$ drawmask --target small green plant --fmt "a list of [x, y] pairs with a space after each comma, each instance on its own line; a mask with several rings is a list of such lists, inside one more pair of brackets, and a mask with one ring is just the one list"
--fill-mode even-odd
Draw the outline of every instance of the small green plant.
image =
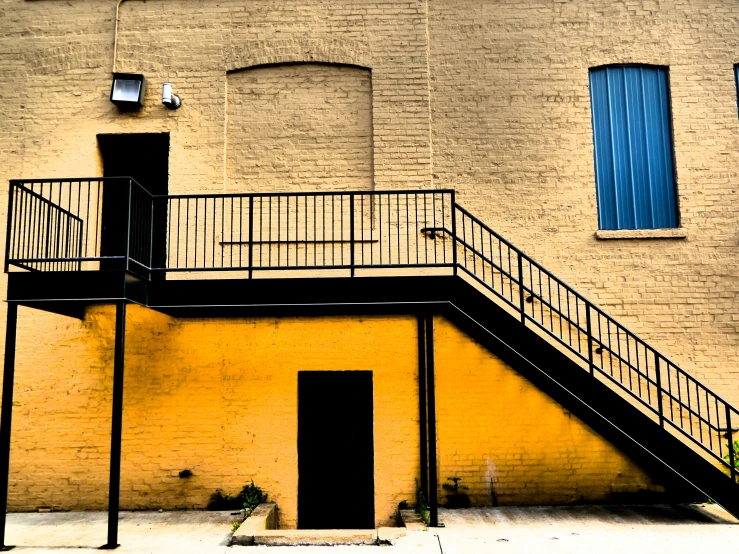
[[264, 494], [261, 488], [255, 485], [252, 479], [250, 484], [245, 486], [242, 490], [239, 496], [242, 500], [242, 508], [245, 512], [245, 516], [248, 517], [257, 506], [257, 505], [267, 501], [267, 494]]
[[447, 500], [446, 507], [451, 509], [468, 508], [472, 505], [469, 496], [464, 491], [469, 490], [467, 486], [460, 485], [461, 477], [454, 477], [448, 477], [447, 480], [451, 483], [445, 483], [442, 485], [444, 489], [450, 493], [446, 495]]
[[430, 516], [429, 507], [424, 491], [421, 488], [418, 482], [418, 479], [416, 479], [416, 501], [415, 510], [419, 517], [424, 523], [424, 524], [428, 525]]
[[[739, 469], [739, 440], [734, 440], [733, 443], [733, 449], [734, 467]], [[730, 455], [731, 454], [727, 453], [723, 458], [730, 462]], [[728, 452], [732, 448], [732, 446], [727, 441], [726, 447]]]
[[244, 486], [239, 494], [234, 496], [224, 493], [222, 489], [218, 489], [211, 495], [210, 500], [207, 506], [207, 510], [243, 510], [245, 517], [249, 516], [257, 505], [267, 501], [268, 495], [264, 493], [260, 487], [256, 486], [252, 480], [250, 484]]
[[231, 535], [228, 539], [227, 547], [228, 546], [232, 546], [233, 536], [234, 533], [238, 530], [242, 523], [238, 522], [233, 522], [231, 528]]

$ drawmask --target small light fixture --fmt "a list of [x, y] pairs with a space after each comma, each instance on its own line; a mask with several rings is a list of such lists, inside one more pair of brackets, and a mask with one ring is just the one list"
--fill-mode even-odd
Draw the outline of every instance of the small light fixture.
[[168, 108], [173, 110], [179, 108], [181, 105], [181, 101], [180, 97], [172, 92], [172, 85], [169, 83], [164, 83], [162, 90], [162, 103]]
[[121, 108], [136, 109], [143, 107], [146, 84], [146, 80], [143, 74], [115, 73], [114, 72], [110, 98], [111, 102], [115, 104]]

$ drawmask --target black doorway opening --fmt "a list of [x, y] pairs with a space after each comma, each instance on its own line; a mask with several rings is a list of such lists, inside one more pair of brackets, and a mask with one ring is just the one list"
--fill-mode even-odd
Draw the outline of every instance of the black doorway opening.
[[373, 438], [373, 387], [371, 371], [304, 371], [298, 373], [298, 528], [303, 529], [374, 529], [374, 461]]
[[[102, 156], [104, 177], [115, 177], [120, 176], [131, 177], [153, 195], [168, 195], [168, 163], [170, 142], [168, 133], [130, 133], [128, 134], [97, 134], [99, 148]], [[101, 224], [101, 256], [121, 255], [125, 251], [126, 215], [121, 207], [127, 205], [122, 195], [127, 191], [123, 184], [110, 183], [103, 186]], [[167, 212], [166, 198], [154, 201], [152, 248], [152, 267], [164, 267], [166, 252], [166, 234]], [[119, 269], [121, 263], [115, 260], [101, 262], [101, 269]], [[164, 278], [164, 272], [153, 273], [152, 279]]]

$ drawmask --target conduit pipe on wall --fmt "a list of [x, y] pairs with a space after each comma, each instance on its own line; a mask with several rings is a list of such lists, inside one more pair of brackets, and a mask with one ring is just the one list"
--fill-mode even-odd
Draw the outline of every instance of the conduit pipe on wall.
[[116, 73], [117, 44], [117, 38], [119, 19], [119, 12], [121, 4], [127, 0], [119, 0], [116, 7], [115, 19], [114, 36], [113, 62], [112, 73]]

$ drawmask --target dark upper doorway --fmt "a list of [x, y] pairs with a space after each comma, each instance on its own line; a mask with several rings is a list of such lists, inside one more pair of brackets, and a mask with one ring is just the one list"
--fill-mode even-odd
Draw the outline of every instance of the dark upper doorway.
[[371, 371], [305, 371], [298, 373], [298, 527], [302, 529], [374, 529], [373, 388]]
[[[130, 134], [99, 134], [97, 138], [103, 162], [103, 175], [107, 177], [122, 176], [131, 177], [153, 195], [168, 195], [168, 160], [170, 143], [168, 133], [132, 133]], [[124, 182], [119, 183], [106, 183], [103, 188], [101, 226], [101, 256], [119, 256], [125, 253], [126, 227], [126, 214], [124, 208], [127, 204], [124, 194], [127, 190]], [[152, 267], [164, 267], [166, 253], [166, 228], [167, 214], [166, 200], [162, 199], [154, 203], [152, 247]], [[121, 263], [116, 260], [101, 262], [101, 269], [120, 269]], [[153, 278], [164, 277], [164, 272], [154, 273]]]

